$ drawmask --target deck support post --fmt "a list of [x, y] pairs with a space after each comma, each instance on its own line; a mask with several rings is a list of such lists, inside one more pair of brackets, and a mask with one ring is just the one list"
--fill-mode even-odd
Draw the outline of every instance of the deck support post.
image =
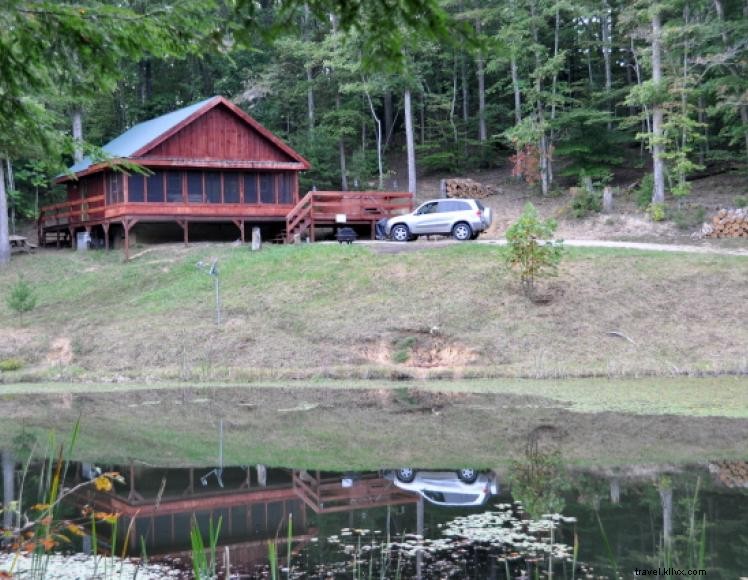
[[56, 248], [59, 249], [60, 247], [60, 233], [59, 229], [57, 230], [56, 231]]
[[245, 234], [244, 221], [242, 220], [232, 220], [234, 224], [235, 225], [236, 225], [240, 232], [240, 240], [243, 245], [245, 242]]
[[75, 237], [75, 228], [73, 227], [69, 227], [68, 229], [70, 237], [71, 249], [76, 250], [77, 250], [77, 245]]
[[129, 478], [130, 488], [128, 496], [128, 501], [143, 501], [143, 496], [136, 491], [135, 482], [135, 471], [134, 464], [131, 460], [129, 467]]
[[130, 256], [129, 251], [129, 234], [132, 227], [136, 224], [138, 220], [130, 218], [131, 219], [123, 219], [122, 223], [123, 225], [125, 235], [124, 246], [125, 262], [129, 261]]
[[371, 225], [370, 230], [371, 239], [374, 240], [376, 239], [376, 222], [372, 221], [370, 225]]
[[310, 242], [314, 243], [315, 241], [315, 226], [313, 218], [310, 222], [310, 226], [309, 227], [310, 231], [309, 238]]
[[104, 238], [105, 250], [109, 250], [109, 222], [103, 222], [102, 225], [103, 232], [104, 234]]
[[189, 224], [188, 220], [177, 220], [177, 224], [183, 229], [183, 238], [184, 246], [187, 247], [189, 243]]

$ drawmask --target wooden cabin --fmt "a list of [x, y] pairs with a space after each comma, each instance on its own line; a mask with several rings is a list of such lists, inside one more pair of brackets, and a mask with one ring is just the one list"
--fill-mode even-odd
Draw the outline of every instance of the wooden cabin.
[[[136, 125], [102, 147], [111, 159], [101, 162], [86, 158], [72, 166], [67, 174], [58, 177], [57, 182], [67, 186], [67, 201], [42, 208], [39, 224], [40, 242], [47, 243], [51, 235], [59, 244], [60, 236], [75, 243], [77, 232], [86, 231], [106, 247], [116, 238], [125, 240], [125, 249], [129, 246], [130, 231], [137, 224], [177, 223], [183, 231], [185, 243], [189, 238], [189, 225], [200, 222], [234, 224], [237, 236], [244, 240], [246, 225], [275, 225], [280, 233], [285, 227], [287, 215], [299, 201], [299, 172], [310, 168], [308, 161], [242, 110], [225, 98], [217, 96]], [[147, 174], [114, 170], [113, 165], [122, 160], [140, 165], [147, 170]]]
[[[413, 208], [413, 196], [407, 192], [358, 191], [354, 192], [310, 192], [300, 200], [298, 172], [311, 168], [309, 162], [238, 107], [223, 97], [217, 96], [136, 125], [102, 147], [110, 158], [102, 162], [86, 157], [55, 180], [67, 186], [67, 201], [41, 208], [38, 225], [39, 245], [68, 243], [75, 247], [77, 233], [85, 232], [106, 248], [123, 242], [127, 258], [134, 227], [181, 228], [185, 245], [189, 241], [190, 225], [210, 223], [228, 225], [243, 243], [248, 226], [260, 226], [285, 242], [304, 237], [314, 241], [316, 227], [332, 228], [342, 222], [374, 234], [374, 225], [379, 220]], [[123, 161], [144, 168], [143, 174], [130, 170]]]

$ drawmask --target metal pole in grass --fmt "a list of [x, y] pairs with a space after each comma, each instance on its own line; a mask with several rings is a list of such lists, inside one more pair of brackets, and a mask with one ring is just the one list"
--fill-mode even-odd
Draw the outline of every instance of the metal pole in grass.
[[218, 259], [214, 259], [209, 265], [199, 260], [196, 265], [198, 269], [205, 272], [213, 278], [215, 293], [216, 317], [216, 324], [220, 325], [222, 320], [221, 317], [221, 305], [220, 282], [220, 278], [217, 265]]

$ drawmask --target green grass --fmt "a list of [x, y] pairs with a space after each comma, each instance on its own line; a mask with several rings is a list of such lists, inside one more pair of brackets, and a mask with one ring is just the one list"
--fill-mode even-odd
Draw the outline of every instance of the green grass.
[[[158, 246], [130, 263], [123, 263], [120, 253], [48, 251], [15, 259], [0, 275], [0, 295], [5, 295], [21, 273], [34, 287], [39, 303], [21, 328], [12, 312], [0, 300], [0, 324], [7, 332], [0, 358], [19, 357], [28, 363], [23, 371], [4, 381], [56, 377], [95, 380], [120, 376], [160, 380], [319, 377], [364, 378], [395, 373], [419, 377], [450, 375], [449, 371], [421, 367], [419, 351], [448, 352], [456, 348], [471, 354], [469, 362], [449, 359], [441, 367], [466, 367], [451, 376], [515, 377], [634, 376], [639, 374], [736, 373], [748, 371], [748, 326], [725, 322], [725, 315], [748, 301], [746, 257], [647, 252], [611, 249], [569, 249], [558, 278], [549, 279], [550, 305], [530, 304], [520, 293], [516, 279], [504, 266], [502, 247], [468, 244], [393, 255], [376, 254], [367, 247], [328, 245], [267, 246], [258, 254], [225, 245]], [[195, 267], [197, 260], [219, 258], [225, 325], [214, 326], [212, 280]], [[57, 338], [69, 342], [73, 360], [61, 364], [49, 363], [52, 344]], [[621, 331], [634, 343], [607, 334]]]

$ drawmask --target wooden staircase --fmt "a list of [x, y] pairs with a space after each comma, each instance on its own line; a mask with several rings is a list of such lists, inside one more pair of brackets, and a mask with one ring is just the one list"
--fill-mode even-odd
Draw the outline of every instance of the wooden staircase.
[[313, 191], [306, 194], [301, 200], [286, 216], [286, 241], [291, 244], [295, 239], [308, 237], [311, 241], [315, 241], [315, 226], [333, 226], [337, 224], [356, 225], [370, 225], [373, 239], [375, 224], [381, 219], [391, 217], [412, 211], [414, 202], [413, 195], [408, 192], [354, 191]]

